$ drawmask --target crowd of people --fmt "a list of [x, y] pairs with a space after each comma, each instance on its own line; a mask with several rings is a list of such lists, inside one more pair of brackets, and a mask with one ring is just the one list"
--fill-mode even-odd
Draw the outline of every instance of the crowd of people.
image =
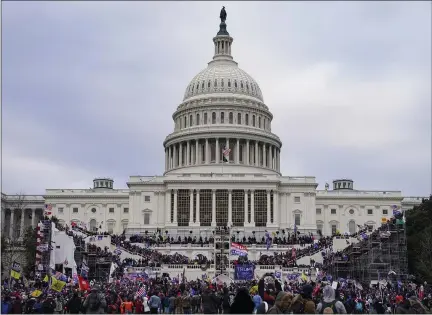
[[[371, 286], [362, 286], [354, 281], [339, 281], [336, 286], [325, 278], [316, 282], [309, 280], [293, 281], [278, 279], [271, 272], [258, 280], [225, 283], [218, 280], [214, 281], [199, 279], [194, 280], [180, 279], [172, 279], [167, 276], [136, 281], [121, 276], [110, 283], [94, 283], [90, 290], [79, 290], [79, 285], [69, 285], [59, 294], [46, 289], [47, 284], [37, 279], [29, 285], [19, 282], [9, 288], [7, 282], [2, 285], [2, 314], [60, 314], [64, 313], [105, 314], [143, 314], [147, 313], [184, 314], [314, 314], [428, 314], [432, 307], [432, 287], [424, 282], [420, 287], [411, 282], [397, 283], [388, 283], [385, 287]], [[32, 293], [36, 287], [45, 293], [33, 298]]]

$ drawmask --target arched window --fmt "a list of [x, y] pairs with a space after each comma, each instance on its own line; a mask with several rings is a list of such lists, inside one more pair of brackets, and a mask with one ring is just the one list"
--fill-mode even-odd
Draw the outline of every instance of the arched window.
[[231, 87], [231, 82], [229, 78], [228, 81], [228, 87]]
[[234, 83], [234, 87], [237, 88], [237, 81], [235, 79]]
[[91, 219], [90, 222], [90, 231], [95, 232], [97, 231], [97, 223], [95, 219]]
[[240, 86], [242, 90], [243, 88], [243, 81], [240, 81]]
[[204, 80], [202, 83], [202, 90], [204, 90]]
[[209, 79], [208, 84], [208, 88], [212, 87], [211, 86], [211, 81]]
[[206, 111], [204, 114], [204, 124], [207, 124], [208, 123], [207, 119], [208, 121], [208, 116]]
[[233, 114], [231, 111], [229, 114], [229, 124], [233, 124]]
[[241, 124], [241, 113], [238, 113], [237, 124]]
[[254, 128], [256, 124], [255, 121], [255, 115], [253, 115], [252, 118], [252, 125]]
[[245, 114], [245, 125], [249, 125], [249, 115], [247, 114]]
[[187, 118], [188, 117], [184, 116], [183, 124], [183, 128], [186, 128], [187, 124]]
[[194, 116], [190, 115], [189, 120], [189, 126], [192, 126], [193, 124], [193, 117]]
[[221, 112], [221, 116], [220, 114], [221, 120], [222, 125], [224, 122], [224, 112]]
[[258, 127], [261, 128], [261, 117], [258, 117]]
[[214, 87], [217, 87], [217, 80], [215, 79], [214, 83]]
[[301, 224], [301, 214], [297, 213], [295, 215], [295, 224], [296, 226], [300, 226]]
[[247, 81], [246, 83], [246, 88], [249, 93], [249, 85]]
[[356, 226], [355, 221], [351, 220], [349, 223], [348, 229], [349, 227], [349, 232], [350, 234], [354, 234], [356, 231]]
[[224, 87], [224, 81], [225, 80], [221, 79], [221, 87]]
[[200, 114], [197, 113], [196, 116], [196, 125], [200, 125]]
[[216, 124], [216, 114], [214, 111], [212, 114], [212, 124]]
[[264, 117], [263, 122], [263, 129], [266, 129], [266, 120]]

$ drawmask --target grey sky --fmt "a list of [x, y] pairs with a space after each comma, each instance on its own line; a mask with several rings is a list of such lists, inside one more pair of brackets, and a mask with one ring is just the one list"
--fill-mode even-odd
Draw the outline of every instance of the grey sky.
[[220, 7], [226, 5], [228, 30], [234, 38], [233, 54], [240, 67], [253, 76], [260, 86], [266, 103], [274, 115], [272, 129], [282, 140], [281, 168], [284, 175], [299, 176], [316, 176], [321, 189], [326, 181], [342, 177], [353, 178], [357, 189], [402, 190], [405, 195], [429, 195], [431, 187], [431, 2], [92, 2], [4, 2], [2, 18], [3, 53], [2, 146], [2, 190], [7, 193], [42, 194], [46, 188], [89, 188], [95, 176], [113, 176], [117, 188], [125, 187], [128, 175], [162, 175], [164, 164], [163, 140], [173, 129], [171, 115], [182, 100], [188, 82], [212, 59], [213, 39], [218, 29]]

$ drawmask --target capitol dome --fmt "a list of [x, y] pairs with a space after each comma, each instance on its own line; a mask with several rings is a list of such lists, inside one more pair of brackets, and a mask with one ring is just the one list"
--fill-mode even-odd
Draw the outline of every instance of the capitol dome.
[[227, 60], [225, 61], [219, 60], [216, 62], [210, 62], [207, 68], [203, 70], [195, 76], [189, 84], [185, 92], [184, 101], [192, 97], [199, 95], [205, 95], [215, 93], [227, 93], [248, 95], [263, 102], [263, 98], [261, 90], [255, 80], [248, 74], [237, 66], [236, 62]]
[[238, 67], [231, 54], [233, 39], [227, 31], [225, 20], [221, 18], [218, 34], [213, 38], [214, 48], [214, 55], [207, 68], [201, 71], [191, 80], [186, 89], [183, 99], [172, 116], [174, 124], [174, 131], [167, 136], [163, 144], [165, 149], [165, 173], [188, 175], [192, 173], [199, 173], [216, 174], [225, 172], [260, 174], [280, 174], [280, 151], [282, 144], [278, 136], [271, 132], [273, 116], [269, 109], [264, 102], [262, 92], [256, 81], [247, 73]]

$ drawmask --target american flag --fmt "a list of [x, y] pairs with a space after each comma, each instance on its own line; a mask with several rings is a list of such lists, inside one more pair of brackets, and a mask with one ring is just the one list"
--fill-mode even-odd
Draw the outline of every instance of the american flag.
[[231, 149], [225, 146], [225, 147], [222, 152], [223, 154], [223, 160], [226, 162], [228, 162], [229, 158], [229, 155], [231, 151]]
[[137, 293], [138, 296], [142, 297], [146, 295], [145, 287], [143, 286], [142, 286]]

